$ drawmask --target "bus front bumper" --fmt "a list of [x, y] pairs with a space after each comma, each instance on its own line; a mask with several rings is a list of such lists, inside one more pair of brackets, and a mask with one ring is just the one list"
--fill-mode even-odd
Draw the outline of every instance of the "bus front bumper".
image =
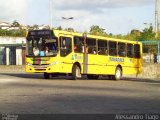
[[59, 66], [57, 64], [45, 65], [36, 65], [26, 64], [25, 72], [26, 71], [28, 73], [52, 73], [59, 72]]

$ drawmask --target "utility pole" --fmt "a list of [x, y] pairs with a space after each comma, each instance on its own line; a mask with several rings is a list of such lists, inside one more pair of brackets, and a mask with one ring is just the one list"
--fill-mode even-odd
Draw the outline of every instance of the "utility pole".
[[156, 4], [155, 7], [156, 5], [155, 10], [155, 32], [156, 34], [155, 36], [157, 39], [158, 35], [158, 2], [159, 4], [158, 0], [156, 0]]
[[53, 12], [52, 9], [53, 11], [52, 4], [53, 6], [53, 1], [51, 0], [50, 1], [50, 29], [54, 28], [53, 27]]

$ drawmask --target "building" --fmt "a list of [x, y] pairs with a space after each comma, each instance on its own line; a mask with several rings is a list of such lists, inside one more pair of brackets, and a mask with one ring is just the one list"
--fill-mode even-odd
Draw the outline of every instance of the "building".
[[4, 22], [0, 21], [0, 28], [3, 29], [9, 29], [11, 26], [11, 24], [7, 22]]
[[11, 23], [0, 21], [0, 29], [7, 30], [19, 30], [20, 28], [12, 25]]
[[[0, 36], [0, 65], [21, 65], [25, 64], [25, 46], [24, 46], [26, 43], [26, 38], [24, 37], [14, 37]], [[6, 22], [0, 21], [0, 29], [6, 30], [10, 31], [8, 30], [17, 30], [21, 29], [25, 30], [32, 29], [49, 29], [49, 26], [41, 25], [42, 26], [36, 25], [30, 27], [30, 26], [21, 25], [17, 22], [16, 21], [14, 22], [18, 25], [16, 25]]]
[[0, 65], [20, 65], [25, 64], [25, 47], [22, 45], [25, 44], [25, 37], [0, 37]]

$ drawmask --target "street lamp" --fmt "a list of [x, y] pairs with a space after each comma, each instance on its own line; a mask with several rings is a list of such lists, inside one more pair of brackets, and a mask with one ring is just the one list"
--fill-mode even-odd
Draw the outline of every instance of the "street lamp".
[[152, 23], [145, 23], [143, 24], [149, 26], [147, 27], [148, 29], [153, 28], [153, 27]]
[[152, 23], [145, 23], [143, 24], [148, 25], [152, 26]]
[[53, 12], [52, 9], [53, 11], [52, 6], [53, 2], [54, 1], [50, 0], [50, 29], [52, 29], [53, 25]]
[[155, 11], [155, 32], [156, 34], [155, 36], [157, 39], [158, 35], [158, 0], [156, 0]]
[[[68, 20], [66, 21], [72, 20], [75, 18], [73, 17], [62, 17], [63, 20]], [[72, 28], [67, 28], [68, 31], [74, 31], [74, 29]]]
[[75, 17], [71, 17], [65, 18], [67, 17], [62, 17], [62, 19], [69, 20], [75, 19], [73, 18]]

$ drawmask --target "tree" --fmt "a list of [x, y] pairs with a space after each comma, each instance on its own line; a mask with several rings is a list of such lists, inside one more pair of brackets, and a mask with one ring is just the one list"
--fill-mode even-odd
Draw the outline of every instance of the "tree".
[[36, 23], [34, 26], [33, 24], [33, 29], [35, 30], [39, 29], [39, 27]]
[[133, 40], [139, 40], [141, 36], [142, 32], [138, 30], [135, 29], [134, 28], [128, 36], [127, 35], [128, 39]]
[[66, 28], [65, 30], [70, 32], [74, 32], [74, 29], [72, 28]]
[[142, 33], [140, 39], [141, 40], [155, 40], [155, 32], [153, 30], [153, 26], [148, 27], [150, 28], [145, 28]]
[[14, 27], [20, 27], [19, 21], [18, 23], [17, 20], [14, 20], [12, 24]]
[[90, 29], [90, 32], [89, 33], [93, 35], [97, 35], [106, 36], [107, 34], [104, 30], [106, 29], [101, 28], [97, 25], [92, 25]]
[[56, 29], [61, 30], [62, 30], [64, 29], [60, 26]]

